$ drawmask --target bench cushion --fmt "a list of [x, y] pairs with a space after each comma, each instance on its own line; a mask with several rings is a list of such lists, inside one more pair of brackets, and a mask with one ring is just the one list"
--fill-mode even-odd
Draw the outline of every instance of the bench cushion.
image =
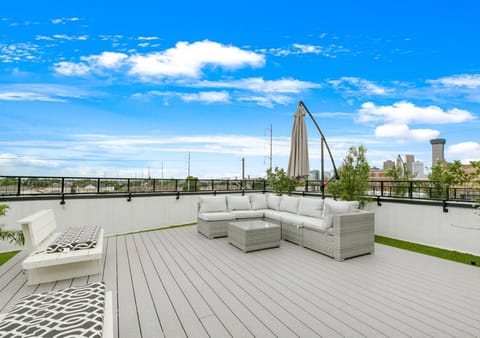
[[338, 201], [330, 199], [326, 199], [324, 205], [323, 213], [322, 215], [325, 219], [329, 227], [333, 226], [333, 216], [336, 215], [354, 212], [354, 211], [358, 209], [359, 205], [359, 201]]
[[282, 197], [283, 196], [278, 196], [271, 194], [270, 193], [267, 197], [267, 200], [268, 208], [274, 210], [280, 210], [280, 204]]
[[264, 212], [265, 218], [268, 218], [277, 221], [281, 221], [281, 217], [286, 214], [285, 212], [274, 210], [269, 209], [265, 209]]
[[198, 210], [202, 213], [213, 212], [226, 212], [227, 210], [227, 206], [225, 196], [200, 196], [199, 199], [200, 210]]
[[89, 249], [95, 247], [98, 239], [99, 229], [101, 229], [97, 226], [84, 226], [82, 227], [69, 227], [58, 236], [51, 244], [47, 246], [46, 251], [47, 253], [60, 252], [75, 250]]
[[75, 287], [57, 291], [30, 295], [23, 298], [8, 312], [0, 323], [0, 336], [25, 337], [102, 337], [105, 312], [105, 286], [103, 282], [97, 282], [85, 286]]

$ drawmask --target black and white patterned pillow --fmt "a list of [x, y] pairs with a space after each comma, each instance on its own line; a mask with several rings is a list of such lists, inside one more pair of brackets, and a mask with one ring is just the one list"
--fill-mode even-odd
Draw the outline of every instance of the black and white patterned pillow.
[[105, 286], [103, 282], [97, 282], [85, 286], [68, 288], [63, 290], [30, 295], [21, 299], [0, 323], [0, 337], [5, 338], [43, 337], [47, 338], [54, 337], [87, 337], [91, 338], [102, 337], [105, 300]]
[[61, 252], [65, 251], [76, 250], [89, 249], [95, 247], [97, 242], [99, 230], [99, 226], [84, 226], [82, 227], [69, 227], [58, 236], [46, 249], [46, 253]]

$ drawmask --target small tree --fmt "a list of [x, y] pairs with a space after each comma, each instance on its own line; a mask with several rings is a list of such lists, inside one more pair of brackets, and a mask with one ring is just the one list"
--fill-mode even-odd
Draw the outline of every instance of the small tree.
[[284, 193], [290, 194], [295, 188], [296, 184], [294, 180], [287, 176], [285, 170], [281, 168], [275, 167], [274, 172], [270, 169], [267, 170], [267, 180], [269, 184], [272, 189], [277, 195], [281, 195]]
[[[19, 245], [23, 245], [24, 243], [24, 239], [23, 232], [21, 231], [7, 231], [2, 229], [4, 225], [0, 225], [0, 239], [3, 240], [7, 240], [11, 243], [14, 243]], [[2, 216], [6, 215], [6, 212], [9, 207], [6, 205], [0, 205], [0, 216]]]
[[352, 145], [349, 149], [347, 154], [343, 160], [342, 165], [338, 171], [339, 177], [340, 179], [327, 185], [327, 192], [335, 196], [339, 196], [341, 199], [351, 201], [356, 200], [363, 204], [367, 198], [364, 197], [369, 187], [370, 167], [366, 159], [366, 149], [362, 144], [357, 148]]
[[459, 160], [455, 160], [454, 162], [450, 163], [437, 162], [436, 164], [432, 166], [432, 171], [429, 175], [430, 180], [433, 180], [434, 190], [432, 193], [432, 197], [445, 197], [447, 189], [452, 186], [461, 185], [468, 182], [472, 179], [471, 175], [467, 174]]
[[388, 169], [386, 174], [392, 182], [392, 189], [395, 196], [399, 196], [401, 197], [405, 196], [405, 195], [408, 190], [409, 186], [408, 179], [412, 179], [416, 176], [410, 172], [407, 168], [402, 169], [402, 168], [398, 166]]

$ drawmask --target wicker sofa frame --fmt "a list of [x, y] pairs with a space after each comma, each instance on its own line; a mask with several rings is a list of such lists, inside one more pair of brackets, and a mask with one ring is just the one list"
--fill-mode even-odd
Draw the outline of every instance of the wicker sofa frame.
[[[295, 224], [291, 221], [280, 221], [264, 217], [257, 217], [249, 219], [261, 219], [281, 225], [281, 231], [282, 239], [318, 252], [333, 258], [338, 261], [342, 261], [348, 258], [367, 254], [374, 253], [374, 213], [370, 211], [366, 211], [358, 209], [352, 212], [335, 215], [333, 216], [333, 227], [326, 229], [322, 229], [312, 226]], [[231, 216], [224, 220], [207, 221], [199, 217], [197, 227], [198, 232], [210, 239], [221, 237], [226, 237], [228, 234], [228, 224], [236, 219]]]

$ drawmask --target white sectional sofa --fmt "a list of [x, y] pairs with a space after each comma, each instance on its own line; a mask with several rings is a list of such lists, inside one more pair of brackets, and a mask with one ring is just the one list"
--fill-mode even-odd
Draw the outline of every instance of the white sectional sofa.
[[316, 197], [277, 196], [273, 194], [257, 194], [248, 196], [231, 195], [209, 196], [199, 196], [197, 231], [209, 238], [223, 237], [227, 236], [228, 228], [228, 223], [238, 220], [251, 219], [264, 219], [281, 225], [282, 231], [282, 239], [292, 242], [332, 257], [339, 261], [356, 256], [374, 252], [374, 212], [358, 210], [358, 202], [337, 201], [332, 199], [323, 199]]

